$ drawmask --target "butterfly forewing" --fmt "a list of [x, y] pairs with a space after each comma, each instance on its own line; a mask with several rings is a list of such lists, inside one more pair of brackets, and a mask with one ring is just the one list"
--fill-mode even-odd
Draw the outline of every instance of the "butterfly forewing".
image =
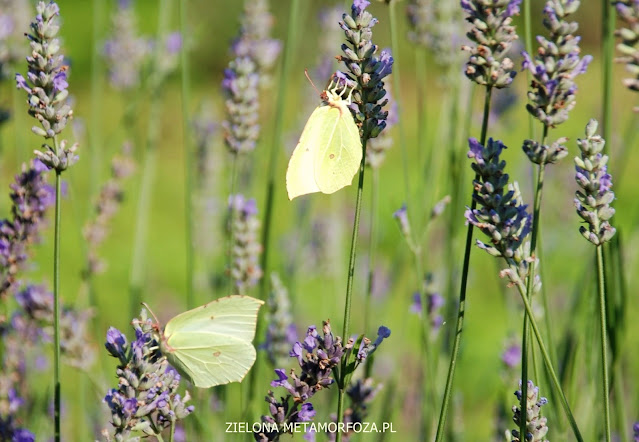
[[287, 191], [288, 195], [291, 200], [295, 197], [321, 191], [316, 183], [314, 172], [316, 154], [321, 140], [321, 133], [322, 126], [320, 121], [324, 115], [325, 106], [320, 106], [314, 110], [304, 128], [299, 141], [290, 159], [286, 175]]
[[338, 106], [325, 106], [328, 117], [324, 119], [323, 133], [327, 141], [319, 146], [315, 163], [315, 180], [321, 192], [328, 194], [332, 193], [352, 183], [353, 178], [359, 169], [362, 157], [362, 148], [358, 129], [348, 108], [343, 103]]

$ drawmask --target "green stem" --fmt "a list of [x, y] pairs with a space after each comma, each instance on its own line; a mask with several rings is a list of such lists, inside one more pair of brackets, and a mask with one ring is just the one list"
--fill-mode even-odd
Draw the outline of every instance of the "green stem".
[[574, 434], [578, 442], [583, 442], [583, 440], [567, 400], [555, 371], [537, 324], [534, 318], [532, 308], [526, 296], [526, 287], [522, 281], [518, 281], [516, 284], [525, 308], [526, 314], [528, 317], [543, 358], [546, 367], [551, 377], [554, 386], [559, 395], [562, 406], [569, 421]]
[[[294, 44], [297, 40], [298, 24], [300, 16], [300, 0], [291, 0], [286, 40], [279, 79], [277, 101], [275, 111], [275, 124], [269, 158], [267, 179], [264, 216], [263, 220], [262, 241], [263, 250], [261, 258], [261, 268], [265, 275], [268, 274], [268, 262], [270, 250], [270, 235], [272, 226], [273, 208], [277, 162], [282, 143], [282, 137], [287, 93], [289, 89], [289, 78], [290, 68], [294, 53]], [[265, 300], [267, 296], [268, 278], [262, 278], [260, 284], [260, 299]]]
[[[615, 28], [615, 15], [613, 6], [611, 0], [602, 0], [602, 58], [602, 67], [603, 115], [603, 120], [602, 137], [606, 140], [611, 140], [612, 94], [612, 67], [614, 51], [614, 37], [613, 33]], [[603, 153], [605, 154], [609, 147], [606, 143]]]
[[[445, 430], [445, 425], [452, 392], [452, 388], [463, 327], [463, 323], [465, 314], [465, 303], [472, 242], [473, 232], [473, 223], [468, 223], [460, 290], [455, 335], [443, 399], [442, 402], [435, 441], [440, 442], [444, 436]], [[492, 91], [492, 87], [488, 86], [485, 93], [484, 106], [480, 144], [485, 145], [486, 141]], [[474, 190], [470, 210], [476, 209], [477, 203], [474, 197], [475, 192]], [[476, 174], [475, 181], [480, 178]]]
[[[369, 244], [368, 280], [364, 310], [364, 331], [368, 331], [370, 324], [371, 301], [375, 268], [375, 253], [377, 245], [378, 215], [379, 191], [379, 170], [376, 168], [372, 168], [371, 193], [370, 221]], [[365, 378], [369, 377], [372, 369], [372, 364], [368, 362], [365, 366]]]
[[[185, 228], [186, 264], [186, 304], [188, 309], [195, 307], [193, 288], [193, 275], [194, 271], [193, 266], [194, 253], [193, 238], [193, 209], [192, 198], [193, 192], [192, 175], [193, 169], [192, 162], [192, 147], [190, 133], [190, 78], [189, 61], [186, 44], [183, 44], [181, 50], [181, 88], [184, 164], [185, 181], [184, 192]], [[187, 6], [188, 0], [183, 0], [179, 2], [180, 23], [180, 31], [183, 36], [188, 35], [187, 28]]]
[[402, 167], [404, 179], [405, 193], [405, 201], [409, 206], [411, 199], [410, 180], [408, 170], [408, 155], [407, 150], [408, 146], [405, 133], [404, 124], [404, 118], [401, 117], [403, 110], [401, 96], [401, 82], [399, 40], [397, 33], [398, 28], [395, 8], [397, 1], [389, 1], [389, 22], [391, 38], [391, 49], [394, 59], [392, 76], [394, 97], [397, 107], [398, 122], [397, 125], [399, 134], [400, 146], [402, 158]]
[[[174, 436], [176, 424], [176, 420], [172, 420], [170, 425], [169, 442], [173, 442], [174, 440]], [[182, 3], [186, 1], [184, 0], [183, 0]]]
[[[56, 170], [55, 193], [56, 191], [55, 206], [54, 248], [53, 286], [54, 298], [54, 420], [55, 442], [60, 442], [61, 438], [61, 427], [60, 423], [61, 411], [61, 393], [60, 370], [60, 265], [60, 244], [61, 212], [61, 171]], [[54, 144], [56, 152], [59, 151], [57, 139], [54, 137]]]
[[[361, 211], [364, 182], [366, 155], [367, 139], [363, 138], [362, 143], [363, 154], [360, 166], [355, 211], [348, 270], [344, 315], [344, 320], [342, 338], [345, 343], [350, 335], [350, 330], [351, 308], [355, 267], [357, 242], [359, 230], [360, 215]], [[345, 393], [346, 386], [344, 383], [346, 370], [345, 361], [343, 361], [340, 371], [341, 380], [339, 384], [337, 418], [338, 425], [343, 422], [343, 417]], [[336, 442], [341, 442], [342, 433], [338, 431], [336, 437]]]
[[[228, 229], [229, 235], [227, 266], [228, 275], [229, 293], [231, 295], [235, 294], [235, 286], [232, 274], [233, 256], [233, 250], [235, 238], [235, 206], [230, 203], [229, 208]], [[229, 189], [229, 198], [233, 198], [236, 192], [237, 180], [239, 165], [238, 166], [240, 152], [230, 154], [232, 155], [232, 161], [230, 182]]]
[[[536, 272], [536, 255], [537, 239], [540, 222], [540, 213], [542, 200], [545, 169], [545, 163], [542, 162], [538, 167], [538, 172], [535, 193], [532, 226], [530, 249], [531, 260], [527, 280], [526, 296], [528, 301], [532, 304], [532, 297], [534, 289]], [[520, 401], [521, 413], [520, 434], [525, 435], [527, 423], [524, 418], [527, 405], [528, 357], [529, 332], [528, 327], [528, 317], [525, 313], [523, 318], [522, 339], [522, 364], [521, 389], [522, 393]], [[545, 143], [549, 127], [545, 124], [541, 144]]]
[[602, 372], [602, 381], [604, 412], [604, 427], [606, 442], [611, 442], [610, 421], [609, 388], [608, 362], [607, 351], [606, 305], [606, 296], [604, 270], [603, 245], [598, 245], [596, 249], [597, 263], [598, 290], [599, 294], [600, 314], [601, 344]]
[[426, 52], [424, 47], [420, 45], [415, 45], [415, 68], [417, 95], [418, 133], [418, 163], [423, 171], [427, 170], [428, 165], [432, 162], [430, 160], [432, 149], [427, 148], [428, 121], [427, 108], [427, 96], [426, 92], [427, 86], [426, 64], [425, 60], [426, 56]]

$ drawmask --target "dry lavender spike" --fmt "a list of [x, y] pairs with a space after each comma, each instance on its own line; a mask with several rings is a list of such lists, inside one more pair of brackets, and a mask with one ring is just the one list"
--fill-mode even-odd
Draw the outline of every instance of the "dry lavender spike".
[[87, 266], [85, 270], [85, 277], [87, 277], [104, 272], [106, 266], [104, 262], [98, 255], [98, 248], [104, 241], [108, 234], [110, 221], [117, 213], [124, 197], [123, 181], [127, 179], [135, 170], [135, 164], [131, 155], [131, 144], [125, 143], [120, 154], [113, 157], [111, 164], [111, 177], [102, 187], [95, 208], [95, 218], [84, 226], [83, 234], [88, 246]]
[[[617, 45], [617, 49], [621, 55], [615, 61], [626, 64], [626, 69], [632, 77], [623, 79], [623, 84], [629, 89], [636, 92], [639, 92], [639, 0], [623, 0], [614, 2], [618, 15], [625, 24], [625, 27], [618, 29], [615, 33], [622, 41]], [[634, 107], [635, 112], [639, 112], [639, 107]]]

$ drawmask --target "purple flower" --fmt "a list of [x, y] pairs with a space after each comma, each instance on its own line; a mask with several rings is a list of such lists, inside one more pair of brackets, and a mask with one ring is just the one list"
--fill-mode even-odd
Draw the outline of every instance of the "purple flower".
[[633, 425], [633, 430], [634, 442], [639, 442], [639, 422], [635, 422]]
[[316, 412], [313, 408], [312, 404], [309, 402], [302, 404], [300, 411], [298, 413], [298, 417], [299, 421], [304, 422], [312, 421], [316, 413]]
[[35, 442], [35, 435], [29, 431], [21, 428], [14, 431], [11, 441], [14, 442]]
[[171, 32], [167, 37], [165, 42], [165, 46], [168, 53], [172, 54], [176, 54], [180, 52], [183, 43], [182, 36], [180, 32]]
[[67, 74], [65, 70], [63, 70], [56, 73], [53, 78], [53, 84], [56, 91], [59, 92], [65, 91], [68, 87], [69, 85], [67, 81]]
[[232, 236], [234, 243], [232, 247], [232, 265], [229, 270], [236, 287], [240, 294], [244, 294], [247, 289], [257, 284], [263, 274], [259, 264], [259, 256], [262, 251], [259, 235], [260, 222], [257, 218], [257, 207], [254, 199], [246, 199], [240, 194], [229, 196], [230, 220], [229, 226], [232, 230]]
[[502, 361], [506, 366], [510, 368], [514, 368], [520, 364], [522, 355], [520, 346], [516, 344], [511, 344], [502, 354]]
[[366, 0], [354, 0], [352, 6], [353, 15], [355, 16], [359, 16], [370, 4], [370, 2]]
[[126, 338], [120, 331], [113, 327], [110, 327], [107, 332], [106, 337], [106, 341], [105, 346], [108, 352], [114, 357], [122, 359], [125, 356], [127, 343]]
[[421, 295], [419, 292], [415, 292], [412, 296], [413, 301], [410, 305], [410, 309], [409, 307], [410, 312], [421, 316], [422, 312], [422, 308]]
[[410, 238], [411, 230], [410, 225], [407, 213], [407, 208], [406, 204], [403, 204], [402, 207], [393, 213], [393, 217], [397, 220], [401, 232], [405, 238]]

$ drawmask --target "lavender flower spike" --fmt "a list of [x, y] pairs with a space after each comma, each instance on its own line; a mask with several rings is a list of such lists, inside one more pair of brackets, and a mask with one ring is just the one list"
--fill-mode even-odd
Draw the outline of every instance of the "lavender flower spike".
[[337, 58], [348, 68], [347, 80], [356, 81], [357, 85], [353, 92], [353, 105], [351, 109], [354, 114], [355, 121], [359, 122], [361, 139], [365, 140], [377, 137], [385, 129], [388, 112], [381, 109], [387, 104], [388, 100], [384, 98], [386, 94], [383, 79], [391, 73], [394, 60], [389, 51], [383, 51], [377, 57], [378, 46], [372, 43], [372, 27], [379, 21], [366, 10], [370, 3], [365, 0], [354, 0], [351, 9], [351, 14], [343, 14], [340, 26], [344, 31], [347, 43], [342, 45], [343, 54]]
[[291, 309], [288, 291], [276, 273], [271, 273], [271, 292], [267, 301], [269, 312], [267, 317], [268, 327], [265, 342], [262, 347], [266, 350], [268, 358], [274, 366], [283, 365], [285, 358], [289, 357], [289, 350], [297, 340], [296, 329], [292, 321]]
[[229, 208], [232, 219], [230, 228], [233, 229], [233, 235], [234, 243], [231, 250], [232, 260], [230, 272], [232, 278], [239, 293], [244, 294], [248, 288], [255, 286], [262, 276], [262, 270], [259, 265], [259, 256], [262, 251], [262, 246], [259, 241], [259, 234], [260, 222], [257, 216], [257, 207], [254, 199], [246, 199], [240, 194], [229, 196]]
[[[548, 431], [547, 423], [547, 419], [541, 415], [541, 407], [549, 401], [544, 397], [539, 397], [539, 388], [534, 385], [532, 381], [528, 381], [527, 390], [527, 408], [524, 414], [519, 406], [513, 406], [513, 420], [519, 427], [521, 419], [526, 418], [526, 429], [527, 433], [522, 439], [518, 430], [512, 430], [512, 442], [521, 442], [525, 441], [536, 442], [549, 442], [545, 437]], [[520, 389], [514, 393], [520, 403], [522, 394], [520, 380]]]
[[[31, 33], [27, 35], [31, 48], [31, 55], [26, 58], [28, 63], [28, 72], [26, 80], [21, 74], [16, 74], [16, 84], [19, 89], [23, 89], [28, 93], [29, 114], [39, 122], [41, 126], [35, 126], [31, 129], [35, 134], [47, 139], [54, 139], [65, 127], [68, 120], [72, 118], [73, 112], [67, 103], [68, 91], [67, 75], [68, 66], [64, 65], [64, 56], [59, 54], [60, 46], [59, 40], [55, 38], [59, 31], [58, 19], [59, 13], [59, 6], [53, 1], [47, 4], [41, 1], [36, 7], [37, 13], [35, 20], [31, 24]], [[35, 151], [36, 157], [49, 167], [58, 171], [63, 171], [77, 161], [78, 157], [74, 154], [77, 146], [66, 147], [68, 143], [64, 140], [60, 142], [54, 142], [54, 147], [44, 144], [45, 152]]]
[[103, 53], [109, 72], [109, 80], [113, 88], [122, 91], [127, 91], [136, 88], [140, 83], [142, 67], [147, 60], [151, 50], [150, 39], [139, 37], [135, 17], [135, 13], [131, 1], [119, 1], [117, 8], [112, 18], [112, 37], [104, 43]]
[[607, 171], [608, 156], [601, 153], [606, 141], [597, 133], [598, 121], [591, 119], [586, 127], [586, 139], [578, 139], [577, 143], [581, 151], [581, 157], [575, 157], [576, 169], [576, 181], [581, 189], [576, 192], [575, 204], [578, 214], [588, 225], [580, 227], [580, 233], [589, 241], [597, 246], [609, 241], [616, 233], [616, 229], [610, 225], [609, 221], [616, 212], [610, 205], [615, 197], [612, 189], [612, 178]]
[[476, 45], [472, 46], [465, 45], [461, 48], [471, 54], [466, 65], [466, 77], [478, 84], [498, 88], [504, 88], [511, 84], [516, 74], [512, 60], [506, 56], [512, 44], [518, 37], [512, 24], [512, 16], [518, 14], [521, 0], [461, 0], [461, 6], [467, 15], [466, 20], [472, 24], [472, 28], [466, 35]]
[[543, 24], [550, 34], [549, 39], [538, 35], [537, 40], [540, 46], [533, 60], [530, 54], [523, 52], [524, 60], [522, 65], [523, 69], [529, 69], [533, 78], [528, 95], [530, 102], [527, 106], [528, 112], [548, 127], [555, 127], [568, 119], [568, 114], [576, 105], [575, 96], [577, 89], [575, 78], [579, 75], [585, 73], [588, 65], [592, 59], [590, 55], [579, 58], [580, 50], [579, 46], [580, 38], [574, 35], [578, 28], [578, 23], [567, 21], [567, 17], [574, 13], [580, 5], [580, 0], [549, 0], [544, 9], [545, 18]]
[[[625, 78], [622, 83], [632, 91], [639, 92], [639, 1], [635, 0], [620, 0], [614, 2], [619, 17], [624, 22], [626, 26], [614, 32], [622, 41], [617, 45], [617, 49], [621, 55], [615, 59], [617, 62], [626, 64], [626, 70], [635, 78]], [[639, 107], [635, 107], [635, 112], [639, 112]]]
[[44, 222], [46, 210], [54, 203], [55, 198], [53, 188], [45, 183], [45, 174], [47, 167], [37, 159], [32, 161], [29, 169], [24, 164], [22, 173], [16, 176], [15, 183], [11, 185], [12, 219], [0, 220], [0, 300], [4, 299], [16, 286], [17, 276], [23, 264], [27, 258], [27, 247], [38, 241], [38, 232]]

